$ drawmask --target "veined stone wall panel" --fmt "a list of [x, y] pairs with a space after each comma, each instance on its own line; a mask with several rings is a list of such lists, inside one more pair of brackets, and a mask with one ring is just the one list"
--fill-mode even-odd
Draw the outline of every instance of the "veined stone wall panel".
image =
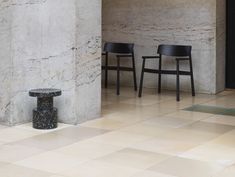
[[[192, 45], [193, 49], [192, 53], [193, 57], [193, 62], [195, 77], [195, 84], [197, 92], [208, 93], [217, 93], [216, 74], [216, 36], [216, 6], [217, 5], [215, 0], [169, 0], [165, 1], [161, 0], [103, 0], [103, 41], [132, 42], [136, 44], [135, 48], [137, 64], [137, 75], [140, 76], [142, 61], [141, 57], [144, 55], [155, 55], [158, 44], [171, 44]], [[155, 88], [157, 84], [157, 75], [146, 74], [145, 81], [145, 87]], [[163, 76], [163, 86], [167, 89], [175, 89], [175, 76]], [[122, 73], [121, 81], [123, 85], [132, 85], [132, 80], [131, 73]], [[181, 79], [181, 90], [190, 90], [190, 78], [182, 76]], [[163, 64], [165, 68], [175, 69], [176, 67], [174, 60], [166, 59]], [[116, 77], [115, 78], [116, 73], [110, 71], [110, 83], [115, 83]], [[182, 64], [182, 69], [188, 69], [187, 61]], [[157, 61], [153, 61], [148, 65], [157, 67]]]

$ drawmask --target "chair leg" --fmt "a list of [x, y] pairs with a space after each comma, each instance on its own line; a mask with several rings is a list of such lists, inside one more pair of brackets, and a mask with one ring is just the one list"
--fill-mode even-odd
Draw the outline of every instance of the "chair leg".
[[140, 82], [139, 91], [139, 97], [142, 97], [143, 84], [144, 74], [145, 64], [146, 60], [144, 58], [143, 60], [142, 69]]
[[179, 60], [175, 61], [177, 62], [177, 76], [176, 83], [177, 87], [176, 92], [177, 101], [180, 101], [180, 79], [179, 66]]
[[106, 53], [105, 58], [105, 88], [109, 87], [108, 86], [108, 53]]
[[133, 72], [134, 82], [134, 88], [136, 92], [138, 88], [137, 87], [137, 82], [136, 73], [135, 60], [134, 53], [132, 56]]
[[192, 92], [192, 96], [195, 96], [195, 92], [194, 79], [193, 70], [192, 59], [190, 58], [189, 62], [190, 60], [190, 66], [191, 80], [191, 84]]
[[161, 76], [162, 62], [162, 58], [160, 55], [159, 64], [159, 72], [158, 85], [158, 92], [160, 95], [161, 91]]
[[117, 95], [120, 95], [120, 59], [121, 58], [117, 57], [117, 87], [116, 85], [117, 89]]

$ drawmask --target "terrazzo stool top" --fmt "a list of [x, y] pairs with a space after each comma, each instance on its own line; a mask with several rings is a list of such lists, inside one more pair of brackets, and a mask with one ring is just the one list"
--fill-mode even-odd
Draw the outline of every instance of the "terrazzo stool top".
[[48, 97], [53, 97], [60, 96], [62, 93], [62, 91], [58, 89], [50, 89], [47, 88], [43, 89], [36, 89], [30, 90], [29, 95], [33, 97], [41, 97], [39, 98]]

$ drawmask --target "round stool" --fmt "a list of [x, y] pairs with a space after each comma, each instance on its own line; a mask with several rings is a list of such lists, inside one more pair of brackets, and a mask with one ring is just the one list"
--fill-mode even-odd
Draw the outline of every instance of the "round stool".
[[62, 91], [58, 89], [35, 89], [28, 92], [31, 97], [37, 97], [37, 109], [36, 107], [33, 111], [33, 127], [36, 129], [52, 129], [57, 128], [58, 117], [57, 108], [54, 108], [53, 105], [53, 97], [60, 96], [62, 93]]

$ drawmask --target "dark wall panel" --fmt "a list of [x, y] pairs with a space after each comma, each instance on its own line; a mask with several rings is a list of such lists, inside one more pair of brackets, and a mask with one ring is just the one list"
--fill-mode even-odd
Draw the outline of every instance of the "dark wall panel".
[[227, 0], [227, 52], [226, 71], [226, 84], [227, 88], [235, 88], [235, 0]]

